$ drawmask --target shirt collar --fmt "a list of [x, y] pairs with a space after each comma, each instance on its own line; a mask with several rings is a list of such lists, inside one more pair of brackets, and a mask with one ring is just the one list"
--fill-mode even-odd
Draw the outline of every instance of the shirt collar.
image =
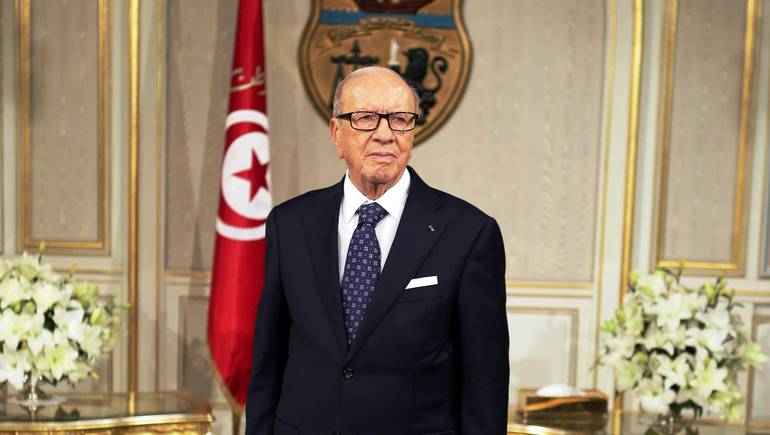
[[386, 210], [389, 215], [394, 217], [398, 221], [402, 215], [408, 194], [410, 183], [410, 175], [409, 171], [405, 169], [402, 175], [397, 183], [389, 189], [379, 198], [375, 201], [371, 201], [358, 190], [349, 179], [349, 171], [347, 171], [343, 185], [343, 197], [341, 210], [343, 220], [346, 224], [355, 216], [356, 212], [361, 205], [372, 202], [376, 202]]

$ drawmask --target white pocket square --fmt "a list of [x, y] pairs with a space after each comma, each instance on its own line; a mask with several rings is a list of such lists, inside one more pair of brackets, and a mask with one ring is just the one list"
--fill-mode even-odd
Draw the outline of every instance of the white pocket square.
[[407, 290], [415, 288], [423, 287], [427, 286], [436, 285], [438, 284], [438, 280], [437, 276], [426, 276], [428, 277], [415, 278], [411, 280], [408, 284], [405, 289]]

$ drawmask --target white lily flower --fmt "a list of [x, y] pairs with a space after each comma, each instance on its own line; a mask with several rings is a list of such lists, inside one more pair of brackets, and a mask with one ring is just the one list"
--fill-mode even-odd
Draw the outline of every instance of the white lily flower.
[[60, 301], [62, 296], [60, 290], [55, 286], [48, 282], [40, 281], [33, 286], [32, 297], [38, 307], [38, 310], [44, 312]]
[[688, 378], [692, 371], [690, 366], [691, 360], [691, 355], [684, 353], [680, 353], [673, 361], [665, 355], [659, 355], [660, 366], [658, 367], [658, 371], [664, 378], [664, 386], [666, 389], [670, 389], [675, 385], [681, 388], [688, 386]]
[[673, 355], [674, 351], [673, 345], [669, 338], [667, 333], [659, 329], [653, 322], [648, 328], [647, 332], [643, 340], [643, 344], [647, 350], [658, 349], [664, 349], [669, 355]]
[[705, 323], [706, 328], [721, 329], [728, 329], [730, 324], [730, 313], [728, 309], [729, 303], [725, 298], [720, 298], [720, 299], [715, 308], [706, 312], [699, 312], [696, 316], [697, 319]]
[[625, 328], [628, 335], [639, 336], [644, 330], [644, 320], [642, 311], [637, 304], [628, 306], [624, 306], [623, 310], [625, 318]]
[[743, 413], [743, 404], [734, 404], [725, 409], [724, 414], [727, 421], [733, 423], [737, 423], [742, 421], [744, 416]]
[[57, 345], [53, 350], [44, 352], [42, 356], [36, 361], [36, 367], [42, 371], [49, 372], [53, 381], [59, 381], [65, 374], [77, 369], [76, 362], [78, 355], [78, 351], [67, 342]]
[[81, 344], [82, 349], [91, 357], [97, 357], [102, 354], [103, 337], [102, 339], [103, 328], [99, 326], [85, 326], [84, 340]]
[[643, 369], [633, 362], [625, 360], [620, 360], [615, 367], [615, 374], [618, 392], [623, 392], [634, 387], [642, 376]]
[[23, 286], [21, 281], [17, 278], [8, 278], [1, 281], [0, 284], [0, 308], [4, 309], [17, 303], [20, 301], [29, 297]]
[[653, 414], [663, 414], [668, 412], [670, 404], [674, 402], [676, 395], [674, 391], [664, 388], [662, 380], [658, 375], [651, 378], [646, 378], [641, 381], [638, 390], [638, 396], [642, 410], [645, 412]]
[[687, 291], [687, 288], [683, 293], [683, 305], [689, 312], [694, 313], [701, 312], [707, 307], [708, 303], [708, 297], [703, 293]]
[[83, 281], [74, 286], [73, 293], [78, 300], [82, 302], [83, 306], [87, 307], [97, 302], [99, 293], [97, 286], [91, 283]]
[[715, 360], [709, 359], [707, 363], [702, 360], [697, 361], [695, 367], [694, 375], [689, 384], [691, 388], [695, 389], [702, 396], [709, 398], [714, 391], [727, 391], [727, 386], [724, 381], [727, 377], [728, 373], [727, 369], [723, 368], [718, 368]]
[[84, 317], [85, 313], [83, 309], [66, 310], [60, 307], [54, 308], [54, 314], [53, 319], [59, 329], [63, 332], [66, 337], [71, 339], [80, 344], [84, 341]]
[[633, 355], [635, 344], [635, 338], [622, 332], [619, 335], [606, 337], [605, 342], [604, 342], [609, 351], [603, 358], [603, 362], [608, 365], [614, 365], [623, 359], [628, 359]]
[[43, 330], [38, 334], [31, 336], [27, 338], [27, 345], [30, 352], [33, 356], [39, 355], [44, 349], [48, 349], [54, 346], [53, 338], [53, 334], [47, 330]]
[[23, 352], [6, 352], [0, 353], [0, 382], [8, 381], [19, 391], [23, 386], [25, 372], [31, 369], [28, 362], [28, 354], [22, 351]]
[[762, 351], [758, 344], [753, 342], [747, 344], [744, 348], [741, 354], [741, 359], [746, 363], [755, 367], [761, 367], [764, 363], [768, 361], [768, 357]]
[[657, 274], [640, 277], [637, 282], [637, 286], [640, 291], [651, 298], [656, 298], [658, 297], [667, 291], [667, 287], [664, 274], [656, 273]]
[[710, 401], [710, 409], [714, 412], [723, 412], [731, 406], [737, 403], [742, 404], [744, 400], [742, 395], [736, 385], [729, 385], [726, 391], [718, 391], [713, 394]]
[[71, 372], [67, 374], [68, 380], [72, 383], [76, 383], [87, 376], [92, 373], [91, 366], [81, 361], [76, 361], [76, 369]]
[[692, 311], [687, 308], [683, 294], [675, 291], [666, 299], [662, 299], [654, 306], [649, 309], [650, 314], [657, 314], [657, 326], [664, 328], [668, 331], [676, 331], [680, 325], [681, 321], [692, 317]]
[[34, 321], [33, 316], [26, 314], [17, 314], [11, 310], [4, 310], [0, 316], [0, 341], [4, 342], [4, 350], [13, 351], [19, 347], [19, 343], [24, 339], [28, 331], [34, 327]]
[[674, 347], [674, 348], [682, 350], [687, 346], [688, 338], [687, 333], [687, 329], [684, 325], [680, 325], [675, 331], [669, 331], [669, 335], [668, 339]]
[[723, 329], [708, 328], [704, 330], [700, 340], [703, 345], [714, 353], [720, 353], [724, 351], [725, 347], [725, 343], [724, 343], [728, 336], [728, 331]]
[[61, 280], [61, 277], [53, 271], [51, 264], [40, 264], [38, 271], [40, 276], [43, 280], [53, 282], [57, 282]]
[[71, 299], [68, 303], [66, 307], [69, 310], [80, 310], [84, 312], [85, 314], [85, 309], [83, 305], [82, 305], [80, 301], [73, 299]]
[[64, 301], [68, 301], [72, 302], [74, 300], [73, 297], [74, 288], [73, 284], [69, 282], [64, 282], [61, 286], [60, 290], [62, 294], [61, 300]]
[[39, 275], [40, 264], [39, 260], [37, 256], [33, 256], [25, 252], [21, 256], [16, 264], [16, 266], [19, 270], [22, 276], [31, 281]]
[[708, 399], [700, 394], [696, 391], [688, 387], [680, 389], [675, 400], [676, 403], [681, 404], [689, 401], [693, 402], [705, 410], [708, 406]]
[[699, 348], [704, 348], [716, 353], [720, 353], [724, 351], [724, 342], [728, 335], [728, 330], [710, 328], [704, 329], [693, 327], [687, 330], [687, 345]]

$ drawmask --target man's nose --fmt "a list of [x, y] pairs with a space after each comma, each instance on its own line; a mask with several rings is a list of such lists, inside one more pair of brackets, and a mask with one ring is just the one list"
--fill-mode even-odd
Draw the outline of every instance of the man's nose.
[[379, 142], [384, 143], [389, 143], [394, 140], [395, 136], [389, 125], [388, 120], [386, 116], [382, 116], [379, 121], [378, 125], [374, 132], [373, 139]]

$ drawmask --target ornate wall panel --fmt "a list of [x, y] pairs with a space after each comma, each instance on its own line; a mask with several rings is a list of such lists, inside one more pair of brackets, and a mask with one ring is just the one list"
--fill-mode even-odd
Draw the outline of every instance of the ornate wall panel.
[[174, 277], [165, 283], [162, 294], [163, 316], [157, 320], [163, 333], [158, 338], [160, 345], [158, 351], [154, 356], [160, 373], [158, 390], [186, 390], [208, 401], [211, 405], [217, 422], [214, 428], [216, 433], [232, 433], [232, 412], [229, 404], [221, 392], [209, 358], [206, 338], [208, 299], [205, 295], [208, 291], [208, 282], [192, 280], [188, 277]]
[[[0, 254], [2, 254], [4, 250], [4, 227], [4, 206], [3, 189], [0, 188]], [[0, 180], [3, 180], [3, 167], [4, 155], [2, 143], [3, 133], [3, 110], [4, 104], [0, 104]], [[3, 72], [2, 63], [5, 58], [3, 52], [2, 45], [0, 42], [0, 101], [4, 101], [3, 96]], [[3, 35], [3, 8], [0, 6], [0, 35]]]
[[106, 82], [108, 34], [108, 2], [52, 0], [44, 3], [19, 0], [20, 42], [20, 96], [22, 179], [21, 200], [22, 204], [21, 243], [25, 248], [35, 247], [43, 239], [49, 248], [73, 249], [77, 252], [105, 251], [107, 243], [106, 140], [109, 117], [106, 111], [108, 92]]
[[[770, 409], [767, 405], [770, 401], [770, 378], [766, 374], [770, 367], [770, 362], [766, 362], [760, 371], [753, 369], [749, 373], [748, 390], [747, 416], [750, 421], [770, 421]], [[752, 320], [752, 329], [751, 333], [752, 339], [756, 341], [765, 354], [770, 355], [770, 306], [766, 305], [759, 305], [755, 307], [755, 314]]]
[[668, 28], [662, 81], [663, 99], [660, 129], [661, 141], [660, 190], [659, 195], [656, 264], [676, 267], [682, 259], [688, 268], [734, 271], [741, 269], [744, 236], [748, 130], [751, 87], [751, 64], [753, 57], [750, 44], [754, 37], [754, 0], [726, 2], [719, 0], [669, 0], [666, 19]]
[[218, 203], [220, 167], [224, 142], [224, 121], [227, 108], [237, 2], [225, 0], [169, 0], [167, 6], [167, 40], [166, 63], [167, 79], [165, 83], [166, 108], [165, 239], [165, 265], [167, 269], [183, 271], [199, 271], [211, 269], [215, 221]]
[[[517, 400], [517, 388], [536, 388], [553, 383], [577, 384], [577, 363], [579, 316], [578, 310], [573, 308], [556, 308], [508, 306], [508, 326], [513, 335], [509, 352], [510, 369], [509, 404], [514, 405]], [[515, 331], [528, 331], [525, 333], [515, 333]]]
[[505, 238], [508, 280], [527, 281], [592, 282], [596, 230], [599, 177], [598, 163], [601, 150], [604, 59], [606, 28], [605, 1], [525, 0], [466, 4], [465, 12], [468, 26], [476, 51], [468, 90], [457, 111], [442, 130], [415, 151], [413, 162], [418, 171], [432, 184], [469, 200], [498, 219]]
[[208, 308], [208, 297], [181, 297], [179, 304], [179, 316], [178, 389], [191, 392], [201, 397], [210, 398], [218, 393], [215, 376], [210, 360], [207, 342], [207, 323], [200, 320], [207, 318]]
[[766, 155], [765, 172], [762, 186], [764, 194], [763, 197], [764, 202], [763, 221], [761, 222], [763, 238], [761, 248], [761, 254], [759, 272], [760, 276], [766, 278], [770, 278], [770, 143], [765, 145], [768, 151]]

